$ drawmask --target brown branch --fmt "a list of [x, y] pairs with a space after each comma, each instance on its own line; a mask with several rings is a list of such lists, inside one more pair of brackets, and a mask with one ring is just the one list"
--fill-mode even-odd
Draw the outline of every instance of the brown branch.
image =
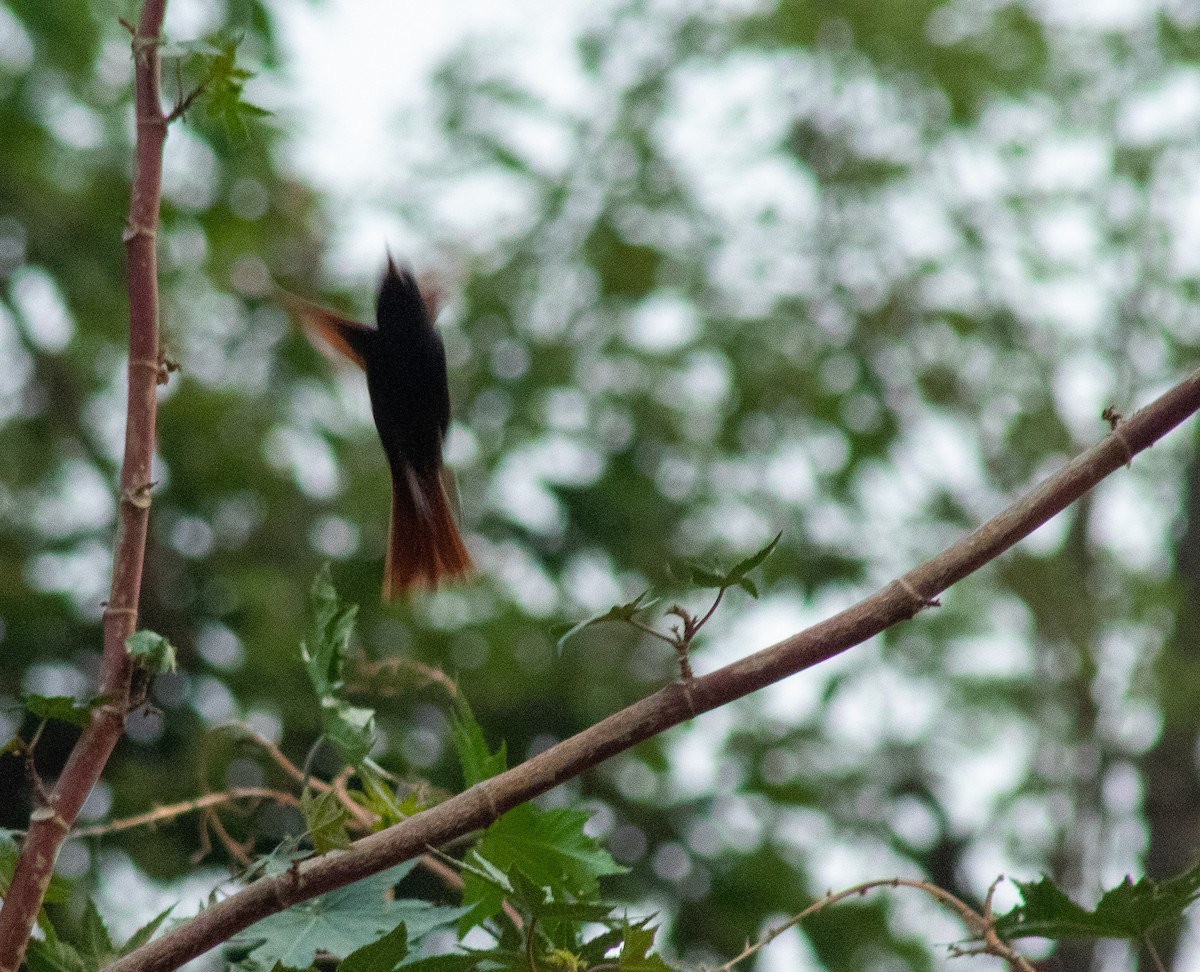
[[97, 837], [145, 826], [151, 826], [173, 820], [188, 813], [244, 799], [266, 799], [299, 808], [300, 802], [292, 793], [259, 787], [235, 787], [227, 791], [208, 793], [195, 799], [161, 807], [138, 815], [75, 829], [70, 835], [72, 839]]
[[17, 972], [46, 890], [59, 849], [122, 734], [128, 705], [132, 665], [124, 644], [136, 628], [150, 502], [151, 464], [155, 441], [158, 365], [158, 308], [156, 242], [161, 191], [162, 148], [167, 128], [160, 101], [161, 74], [159, 40], [166, 0], [146, 0], [132, 40], [135, 78], [136, 154], [128, 222], [124, 235], [130, 308], [130, 348], [125, 449], [120, 482], [120, 515], [115, 543], [111, 595], [104, 616], [104, 646], [99, 692], [107, 701], [92, 711], [91, 721], [71, 753], [46, 805], [34, 811], [0, 915], [0, 972]]
[[1147, 406], [1015, 503], [937, 556], [848, 609], [808, 629], [705, 676], [666, 687], [513, 768], [383, 831], [364, 837], [343, 853], [310, 859], [284, 875], [259, 880], [111, 965], [108, 972], [167, 972], [200, 955], [267, 915], [410, 859], [459, 836], [488, 825], [506, 811], [665, 730], [828, 659], [919, 613], [941, 592], [995, 558], [1128, 462], [1128, 457], [1148, 447], [1200, 408], [1200, 374], [1199, 370]]

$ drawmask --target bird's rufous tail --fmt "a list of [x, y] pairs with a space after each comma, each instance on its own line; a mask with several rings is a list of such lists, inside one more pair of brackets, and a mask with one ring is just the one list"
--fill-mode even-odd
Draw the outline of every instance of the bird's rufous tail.
[[393, 497], [383, 584], [383, 601], [392, 601], [413, 588], [433, 588], [443, 581], [461, 577], [471, 572], [474, 565], [460, 535], [453, 511], [450, 495], [453, 486], [444, 470], [434, 470], [423, 475], [408, 467], [393, 477]]

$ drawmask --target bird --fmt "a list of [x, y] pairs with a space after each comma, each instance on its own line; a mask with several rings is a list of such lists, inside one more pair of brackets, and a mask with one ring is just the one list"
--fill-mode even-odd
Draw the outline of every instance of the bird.
[[319, 338], [364, 370], [374, 422], [391, 472], [392, 502], [382, 588], [383, 602], [392, 602], [413, 589], [430, 589], [472, 573], [474, 566], [456, 523], [457, 497], [453, 476], [443, 463], [443, 446], [451, 415], [445, 349], [434, 323], [435, 310], [406, 265], [398, 265], [389, 252], [376, 303], [376, 327], [363, 325], [277, 287], [279, 300], [310, 336]]

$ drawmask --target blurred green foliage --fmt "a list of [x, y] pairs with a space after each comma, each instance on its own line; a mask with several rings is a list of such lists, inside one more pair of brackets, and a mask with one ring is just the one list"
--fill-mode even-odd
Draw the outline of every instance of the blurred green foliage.
[[[588, 628], [558, 657], [554, 642], [571, 624], [670, 580], [679, 558], [739, 559], [784, 531], [757, 584], [764, 599], [723, 609], [695, 647], [701, 671], [823, 616], [933, 553], [1103, 431], [1102, 406], [1128, 410], [1194, 363], [1200, 336], [1200, 275], [1193, 230], [1200, 119], [1188, 100], [1200, 30], [1179, 6], [1088, 18], [1077, 5], [952, 2], [728, 5], [646, 0], [598, 8], [575, 51], [583, 96], [573, 103], [470, 44], [440, 70], [422, 158], [390, 160], [402, 190], [377, 202], [463, 273], [443, 318], [456, 416], [450, 443], [478, 580], [393, 609], [378, 606], [388, 482], [358, 377], [335, 370], [294, 333], [268, 298], [270, 283], [360, 308], [367, 293], [318, 294], [320, 258], [338, 210], [295, 178], [283, 144], [289, 118], [250, 119], [243, 138], [200, 110], [170, 129], [160, 239], [165, 347], [182, 367], [162, 393], [158, 468], [140, 623], [177, 646], [179, 670], [155, 681], [152, 709], [134, 716], [92, 808], [109, 820], [226, 785], [282, 781], [259, 750], [213, 728], [244, 719], [302, 764], [322, 725], [299, 657], [308, 587], [327, 558], [339, 589], [361, 608], [354, 650], [364, 659], [440, 666], [457, 681], [487, 733], [516, 762], [662, 685], [675, 671], [670, 649], [620, 625]], [[994, 875], [1048, 872], [1080, 901], [1128, 871], [1179, 872], [1195, 850], [1196, 635], [1198, 485], [1187, 428], [914, 621], [839, 660], [642, 746], [550, 798], [594, 807], [594, 830], [628, 871], [605, 889], [660, 913], [667, 947], [693, 963], [734, 955], [767, 919], [863, 878], [918, 871], [976, 902]], [[11, 734], [20, 731], [20, 696], [89, 698], [97, 663], [121, 449], [126, 305], [120, 236], [130, 169], [129, 3], [8, 3], [0, 8], [0, 694]], [[876, 899], [807, 923], [793, 943], [827, 969], [932, 968], [956, 930], [923, 905]], [[446, 691], [402, 666], [362, 683], [382, 740], [372, 757], [407, 781], [459, 786]], [[75, 866], [95, 878], [125, 856], [156, 879], [186, 875], [201, 838], [190, 818], [75, 845]], [[283, 64], [269, 7], [229, 2], [218, 22], [264, 82]], [[514, 219], [447, 220], [458, 187], [485, 176], [521, 208]], [[263, 850], [303, 825], [298, 816], [263, 810], [224, 823]], [[24, 768], [0, 760], [1, 826], [22, 827], [31, 808]], [[79, 730], [52, 719], [39, 737], [37, 767], [52, 779]], [[1088, 955], [1063, 952], [1065, 968], [1087, 968]]]

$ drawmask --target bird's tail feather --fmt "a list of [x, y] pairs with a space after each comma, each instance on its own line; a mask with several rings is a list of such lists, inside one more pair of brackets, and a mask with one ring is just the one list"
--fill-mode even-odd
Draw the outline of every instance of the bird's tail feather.
[[422, 474], [407, 466], [400, 475], [394, 475], [391, 518], [384, 574], [383, 601], [394, 600], [413, 588], [434, 588], [442, 581], [461, 577], [471, 572], [474, 566], [462, 539], [455, 519], [450, 492], [453, 486], [441, 469]]

